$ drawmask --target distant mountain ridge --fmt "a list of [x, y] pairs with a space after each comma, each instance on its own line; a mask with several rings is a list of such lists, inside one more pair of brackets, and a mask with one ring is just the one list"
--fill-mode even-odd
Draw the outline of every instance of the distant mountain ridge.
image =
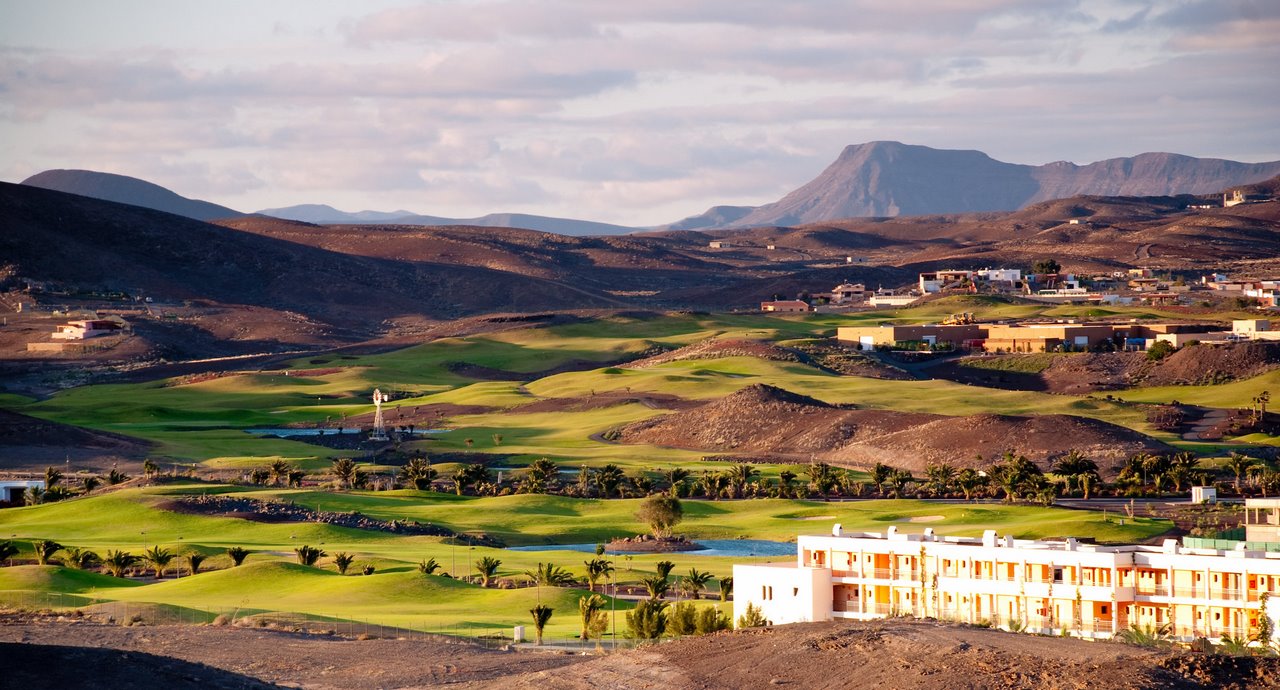
[[65, 169], [56, 169], [42, 172], [27, 178], [20, 184], [162, 211], [202, 221], [226, 218], [240, 217], [246, 214], [211, 202], [187, 198], [156, 184], [128, 176], [87, 170]]
[[260, 210], [258, 214], [288, 220], [294, 220], [319, 224], [382, 224], [405, 225], [459, 225], [506, 228], [519, 228], [572, 236], [628, 234], [645, 229], [590, 221], [513, 213], [495, 213], [475, 218], [463, 219], [416, 214], [409, 211], [381, 212], [377, 211], [344, 212], [326, 205], [306, 204], [281, 208]]
[[678, 221], [664, 229], [710, 229], [731, 227], [786, 226], [848, 218], [930, 215], [986, 211], [1013, 211], [1038, 202], [1081, 195], [1114, 196], [1153, 196], [1215, 193], [1234, 186], [1250, 184], [1280, 174], [1280, 161], [1255, 164], [1166, 153], [1144, 153], [1133, 157], [1109, 159], [1082, 166], [1063, 161], [1037, 166], [1004, 163], [976, 150], [945, 150], [887, 141], [847, 146], [837, 159], [816, 178], [775, 202], [758, 207], [736, 218], [726, 217], [717, 206], [705, 213]]

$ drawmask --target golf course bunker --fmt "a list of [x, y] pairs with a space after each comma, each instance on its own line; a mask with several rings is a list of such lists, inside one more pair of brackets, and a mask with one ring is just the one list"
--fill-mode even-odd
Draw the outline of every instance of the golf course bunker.
[[898, 522], [919, 523], [927, 523], [941, 521], [947, 518], [943, 515], [926, 515], [924, 516], [915, 516], [907, 518], [901, 518], [897, 520]]

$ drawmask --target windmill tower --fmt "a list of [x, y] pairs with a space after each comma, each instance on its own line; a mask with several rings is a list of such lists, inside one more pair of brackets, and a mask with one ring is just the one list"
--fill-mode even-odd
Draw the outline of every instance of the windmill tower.
[[382, 408], [382, 404], [388, 400], [387, 396], [381, 393], [380, 389], [375, 389], [373, 396], [373, 400], [375, 407], [374, 429], [369, 439], [375, 441], [388, 441], [385, 430], [385, 425]]

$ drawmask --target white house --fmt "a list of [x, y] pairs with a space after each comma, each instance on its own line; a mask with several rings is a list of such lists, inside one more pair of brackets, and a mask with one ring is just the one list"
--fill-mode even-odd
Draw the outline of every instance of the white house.
[[42, 480], [0, 480], [0, 502], [15, 503], [23, 503], [26, 491], [31, 488], [45, 490], [45, 482]]

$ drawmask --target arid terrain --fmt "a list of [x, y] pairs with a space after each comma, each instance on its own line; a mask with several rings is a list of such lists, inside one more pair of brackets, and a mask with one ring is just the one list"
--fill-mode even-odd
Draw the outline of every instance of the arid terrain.
[[125, 627], [81, 620], [60, 620], [9, 615], [0, 620], [0, 655], [20, 655], [25, 662], [11, 666], [5, 680], [22, 688], [272, 687], [276, 685], [305, 688], [562, 688], [566, 690], [659, 688], [711, 690], [774, 686], [804, 688], [876, 687], [925, 690], [984, 689], [1062, 689], [1217, 688], [1225, 690], [1280, 687], [1280, 659], [1240, 658], [1146, 649], [1122, 644], [1027, 636], [986, 629], [923, 622], [827, 623], [756, 629], [674, 641], [601, 656], [580, 656], [552, 650], [498, 651], [460, 643], [403, 639], [357, 639], [274, 630], [203, 626]]

